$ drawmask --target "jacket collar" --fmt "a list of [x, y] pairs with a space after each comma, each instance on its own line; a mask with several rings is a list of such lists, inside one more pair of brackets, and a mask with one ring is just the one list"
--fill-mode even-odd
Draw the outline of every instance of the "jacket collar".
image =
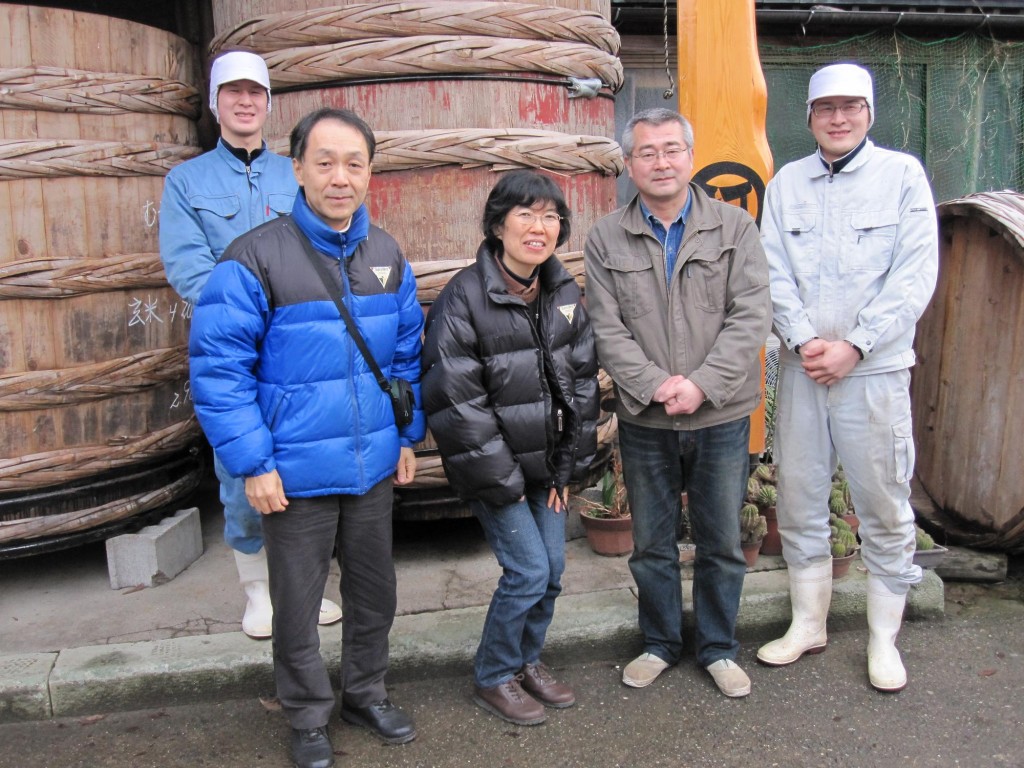
[[[686, 232], [685, 239], [689, 240], [693, 233], [706, 230], [715, 229], [722, 225], [722, 219], [703, 190], [697, 185], [691, 182], [689, 186], [690, 198], [690, 211], [686, 221]], [[653, 237], [641, 209], [639, 193], [625, 207], [619, 219], [619, 224], [630, 233], [637, 236], [649, 234]]]
[[[853, 172], [866, 164], [874, 153], [876, 147], [870, 139], [866, 139], [864, 145], [850, 161], [837, 172], [841, 174]], [[804, 159], [810, 163], [809, 174], [811, 178], [818, 178], [829, 175], [829, 171], [822, 163], [819, 152], [816, 149], [815, 153]]]
[[309, 206], [306, 200], [304, 190], [300, 188], [295, 198], [291, 215], [295, 223], [317, 250], [334, 258], [350, 257], [360, 243], [368, 237], [369, 225], [369, 215], [365, 205], [360, 205], [353, 214], [348, 229], [344, 232], [338, 232], [326, 224]]
[[[523, 300], [509, 293], [499, 266], [495, 261], [493, 252], [484, 240], [479, 246], [476, 255], [476, 263], [483, 275], [485, 289], [490, 298], [497, 303], [524, 305]], [[565, 283], [573, 279], [557, 257], [553, 254], [539, 267], [538, 274], [542, 294], [546, 293], [551, 294]]]
[[[218, 140], [213, 152], [235, 172], [244, 174], [246, 171], [246, 164], [236, 156], [226, 147], [221, 139]], [[260, 173], [266, 165], [270, 154], [265, 141], [261, 144], [263, 151], [252, 162], [250, 169], [251, 173]]]

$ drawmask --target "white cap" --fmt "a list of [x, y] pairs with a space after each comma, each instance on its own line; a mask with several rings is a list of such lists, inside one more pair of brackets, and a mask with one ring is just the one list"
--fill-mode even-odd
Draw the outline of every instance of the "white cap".
[[818, 99], [837, 96], [862, 97], [866, 100], [869, 111], [869, 127], [873, 124], [875, 116], [873, 100], [873, 85], [871, 75], [866, 69], [854, 64], [844, 63], [826, 66], [812, 75], [809, 82], [807, 104], [807, 121], [810, 121], [812, 103]]
[[250, 80], [257, 83], [265, 88], [267, 92], [267, 114], [271, 112], [271, 94], [269, 73], [266, 63], [263, 58], [254, 53], [239, 51], [231, 51], [220, 56], [212, 63], [209, 102], [209, 107], [219, 124], [219, 115], [217, 105], [219, 89], [223, 84], [244, 80]]

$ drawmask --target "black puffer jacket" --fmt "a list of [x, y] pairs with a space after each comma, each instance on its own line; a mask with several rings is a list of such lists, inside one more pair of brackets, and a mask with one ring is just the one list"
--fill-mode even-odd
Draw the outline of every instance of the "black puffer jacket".
[[[533, 324], [526, 302], [508, 292], [501, 270], [490, 250], [482, 243], [473, 264], [450, 280], [428, 314], [423, 355], [422, 393], [425, 411], [451, 486], [463, 499], [476, 499], [499, 507], [521, 499], [526, 485], [563, 488], [577, 472], [587, 469], [596, 454], [596, 422], [599, 406], [596, 355], [592, 330], [577, 284], [555, 256], [540, 266], [539, 323]], [[558, 412], [562, 413], [562, 433], [557, 432]]]

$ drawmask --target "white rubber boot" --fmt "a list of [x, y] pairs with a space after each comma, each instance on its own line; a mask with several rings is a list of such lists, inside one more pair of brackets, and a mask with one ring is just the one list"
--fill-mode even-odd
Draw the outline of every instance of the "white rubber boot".
[[757, 654], [758, 661], [771, 666], [781, 666], [793, 663], [805, 654], [815, 654], [824, 651], [827, 645], [826, 622], [832, 594], [832, 565], [829, 559], [804, 568], [789, 567], [790, 593], [792, 608], [792, 618], [790, 627], [784, 636], [759, 648]]
[[869, 574], [867, 581], [867, 617], [869, 629], [868, 658], [868, 671], [870, 683], [876, 690], [884, 692], [898, 692], [907, 686], [907, 675], [895, 643], [901, 624], [907, 598], [906, 594], [898, 595], [891, 592], [881, 579], [876, 576]]
[[239, 577], [248, 599], [242, 621], [242, 631], [254, 639], [268, 639], [272, 633], [272, 608], [269, 591], [269, 579], [265, 549], [261, 548], [256, 554], [247, 554], [234, 550], [234, 554]]
[[[239, 578], [245, 590], [248, 600], [242, 623], [243, 632], [256, 639], [262, 639], [270, 637], [272, 633], [272, 608], [269, 592], [269, 576], [265, 549], [261, 548], [257, 553], [249, 555], [235, 550], [234, 552]], [[342, 611], [339, 605], [329, 599], [322, 599], [318, 619], [319, 625], [329, 625], [341, 620]]]

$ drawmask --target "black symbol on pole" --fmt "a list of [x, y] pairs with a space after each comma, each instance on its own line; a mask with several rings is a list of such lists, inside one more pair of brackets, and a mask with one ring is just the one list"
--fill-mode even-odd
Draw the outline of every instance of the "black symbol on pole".
[[[721, 161], [705, 166], [693, 176], [692, 181], [700, 186], [710, 197], [729, 203], [735, 203], [753, 216], [757, 225], [760, 226], [765, 192], [765, 181], [751, 168], [741, 163], [730, 161]], [[725, 184], [727, 177], [739, 177], [742, 182]]]

